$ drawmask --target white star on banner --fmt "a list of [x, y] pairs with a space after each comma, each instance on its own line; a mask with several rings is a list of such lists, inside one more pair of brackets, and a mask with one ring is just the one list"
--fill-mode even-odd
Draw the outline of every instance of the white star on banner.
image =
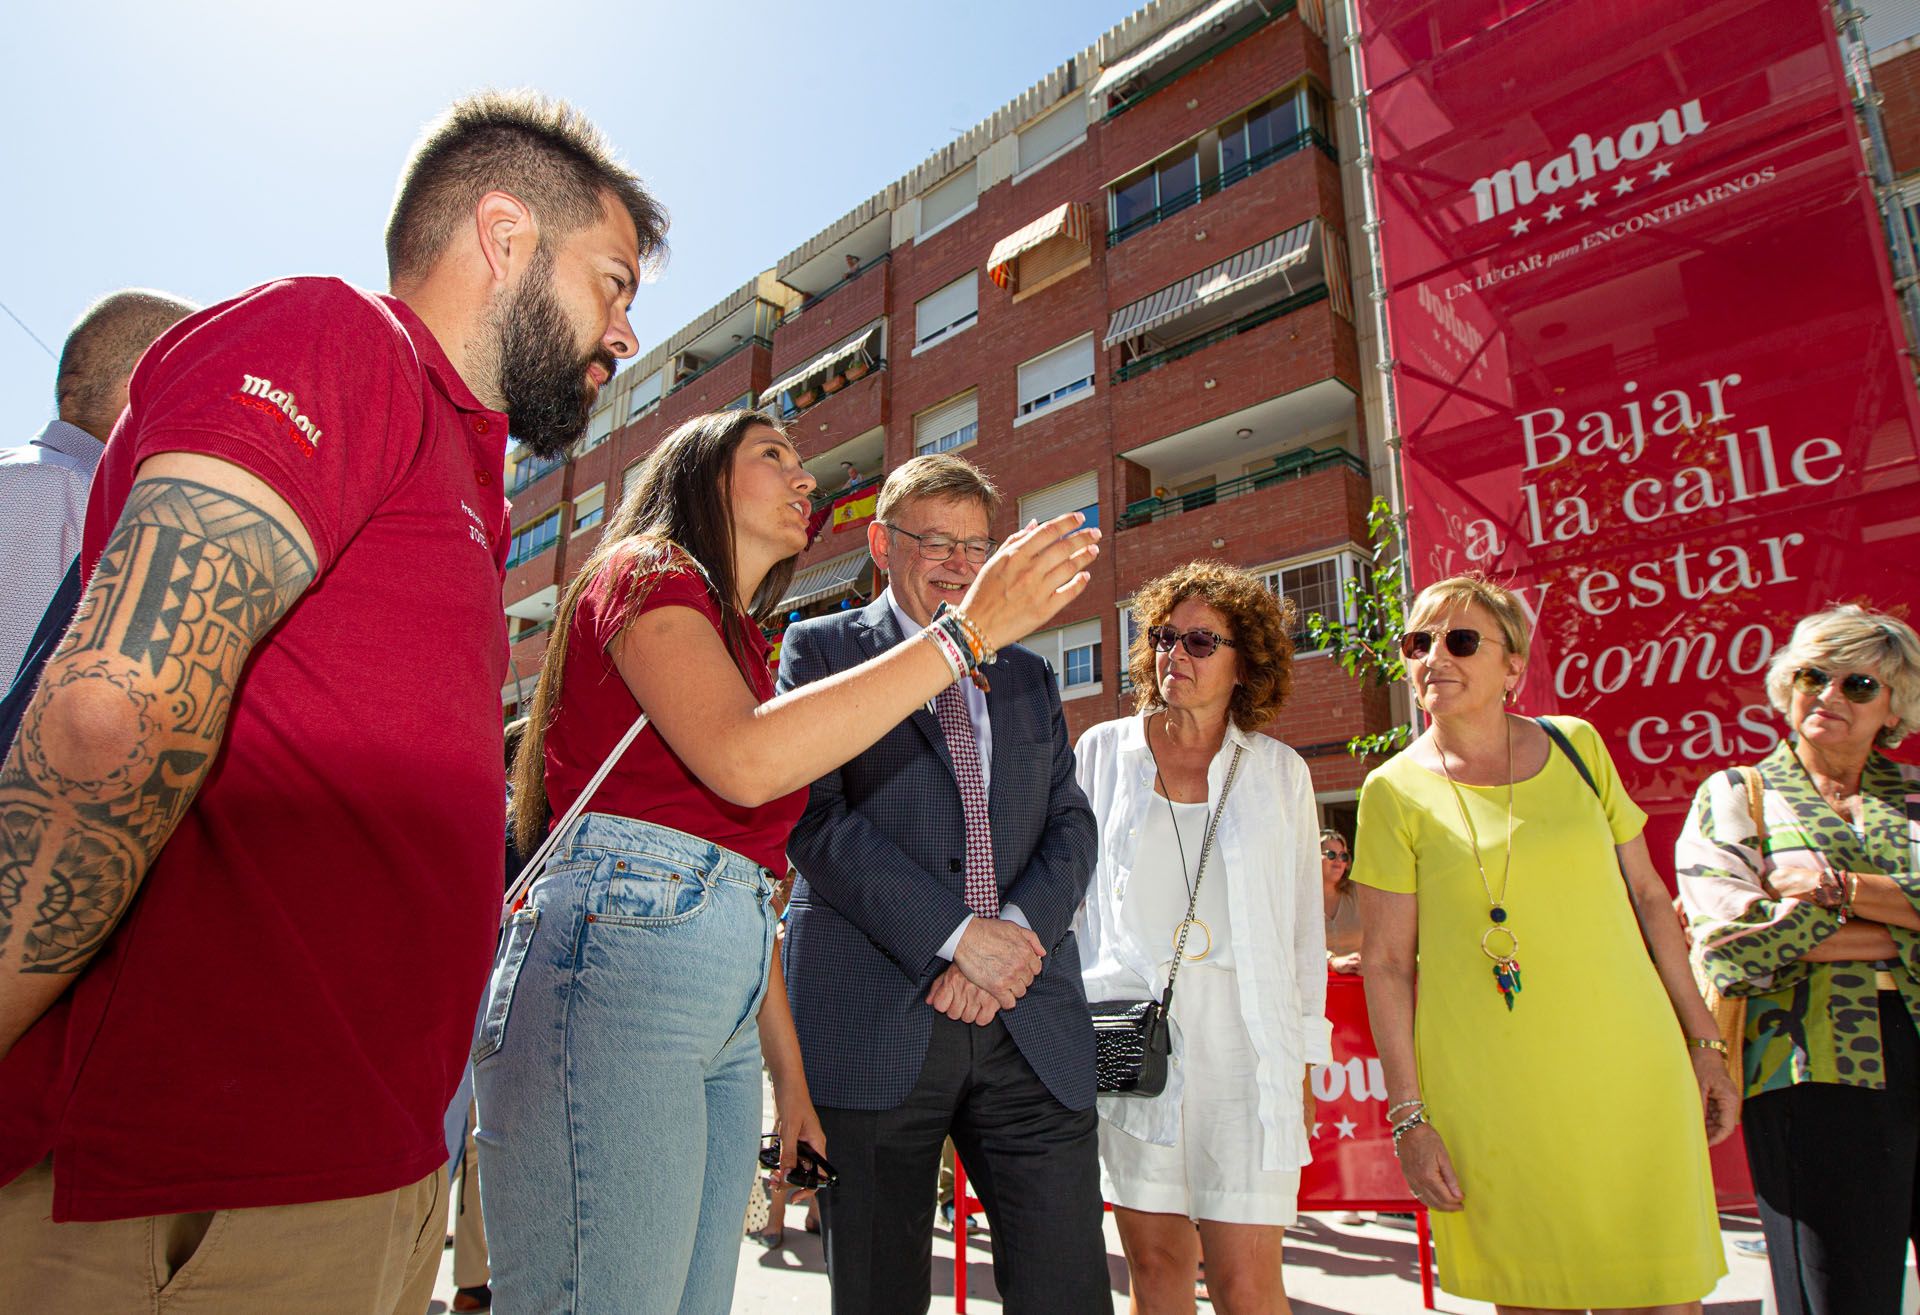
[[1655, 165], [1650, 172], [1650, 179], [1659, 180], [1666, 178], [1670, 173], [1672, 168], [1671, 162], [1663, 161]]
[[1629, 176], [1622, 176], [1612, 189], [1615, 194], [1623, 196], [1631, 191], [1633, 186], [1633, 179]]
[[1354, 1137], [1358, 1125], [1350, 1119], [1344, 1117], [1334, 1125], [1338, 1131], [1340, 1138], [1349, 1139]]
[[1598, 198], [1597, 193], [1590, 191], [1581, 196], [1579, 200], [1579, 209], [1585, 209], [1592, 208], [1598, 203]]
[[1319, 1138], [1323, 1125], [1321, 1122], [1315, 1122], [1312, 1126], [1310, 1138]]
[[1558, 204], [1554, 204], [1545, 211], [1543, 216], [1546, 222], [1550, 223], [1555, 222], [1562, 218], [1564, 214], [1564, 208]]
[[1516, 219], [1510, 229], [1511, 233], [1516, 236], [1522, 235], [1528, 232], [1530, 225], [1530, 221], [1524, 217]]

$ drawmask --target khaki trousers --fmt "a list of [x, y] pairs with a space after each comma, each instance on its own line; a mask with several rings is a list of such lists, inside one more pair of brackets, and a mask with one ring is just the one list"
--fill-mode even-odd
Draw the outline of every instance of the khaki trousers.
[[477, 1121], [477, 1110], [470, 1110], [463, 1155], [459, 1167], [460, 1190], [455, 1207], [453, 1255], [453, 1277], [456, 1288], [469, 1288], [487, 1285], [490, 1279], [489, 1260], [482, 1216], [478, 1163], [474, 1132]]
[[444, 1244], [448, 1175], [442, 1167], [410, 1186], [374, 1196], [307, 1204], [155, 1216], [103, 1222], [50, 1222], [54, 1177], [48, 1160], [0, 1189], [0, 1311], [56, 1315], [144, 1314], [160, 1315], [425, 1315], [432, 1296]]

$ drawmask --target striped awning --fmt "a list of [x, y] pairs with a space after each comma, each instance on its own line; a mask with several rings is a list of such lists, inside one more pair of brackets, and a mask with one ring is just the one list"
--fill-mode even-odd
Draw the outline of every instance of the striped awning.
[[1287, 271], [1307, 260], [1315, 249], [1315, 240], [1320, 220], [1316, 218], [1263, 242], [1124, 307], [1113, 314], [1103, 342], [1106, 347], [1148, 332], [1153, 328], [1267, 280], [1285, 276]]
[[757, 405], [764, 408], [776, 401], [782, 392], [799, 389], [802, 384], [812, 381], [816, 384], [844, 368], [857, 357], [865, 356], [869, 364], [878, 364], [881, 356], [884, 321], [877, 320], [854, 337], [818, 356], [799, 369], [781, 378], [759, 395]]
[[842, 555], [797, 573], [777, 606], [782, 610], [800, 607], [845, 591], [862, 576], [870, 560], [868, 551], [863, 547], [857, 551]]
[[998, 287], [1007, 288], [1012, 282], [1013, 262], [1022, 254], [1056, 237], [1067, 238], [1086, 246], [1090, 229], [1090, 210], [1085, 202], [1066, 202], [997, 242], [989, 255], [988, 276]]
[[1253, 0], [1214, 0], [1191, 17], [1167, 29], [1144, 47], [1104, 68], [1089, 89], [1089, 96], [1097, 105], [1102, 97], [1142, 73], [1163, 62], [1170, 56], [1220, 28], [1235, 12], [1248, 8]]

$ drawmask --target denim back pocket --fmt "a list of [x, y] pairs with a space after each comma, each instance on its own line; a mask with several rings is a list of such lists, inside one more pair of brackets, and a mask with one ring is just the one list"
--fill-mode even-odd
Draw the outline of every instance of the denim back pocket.
[[622, 852], [600, 865], [588, 903], [588, 917], [591, 922], [631, 926], [664, 926], [693, 919], [706, 907], [711, 889], [708, 874], [690, 865], [663, 857]]
[[496, 963], [489, 987], [486, 1011], [476, 1035], [471, 1054], [471, 1061], [477, 1063], [493, 1054], [502, 1046], [520, 972], [531, 944], [540, 914], [539, 907], [527, 906], [515, 912], [509, 921], [506, 938]]

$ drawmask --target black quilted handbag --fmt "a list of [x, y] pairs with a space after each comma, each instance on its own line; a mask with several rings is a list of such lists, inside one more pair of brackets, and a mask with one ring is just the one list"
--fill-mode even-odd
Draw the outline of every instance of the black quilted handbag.
[[1237, 745], [1223, 785], [1220, 801], [1208, 823], [1185, 920], [1180, 926], [1167, 986], [1160, 999], [1119, 1000], [1090, 1003], [1089, 1009], [1095, 1036], [1097, 1091], [1102, 1094], [1154, 1097], [1165, 1091], [1171, 1048], [1169, 1017], [1174, 985], [1196, 909], [1198, 892], [1217, 826], [1238, 769], [1242, 750]]

